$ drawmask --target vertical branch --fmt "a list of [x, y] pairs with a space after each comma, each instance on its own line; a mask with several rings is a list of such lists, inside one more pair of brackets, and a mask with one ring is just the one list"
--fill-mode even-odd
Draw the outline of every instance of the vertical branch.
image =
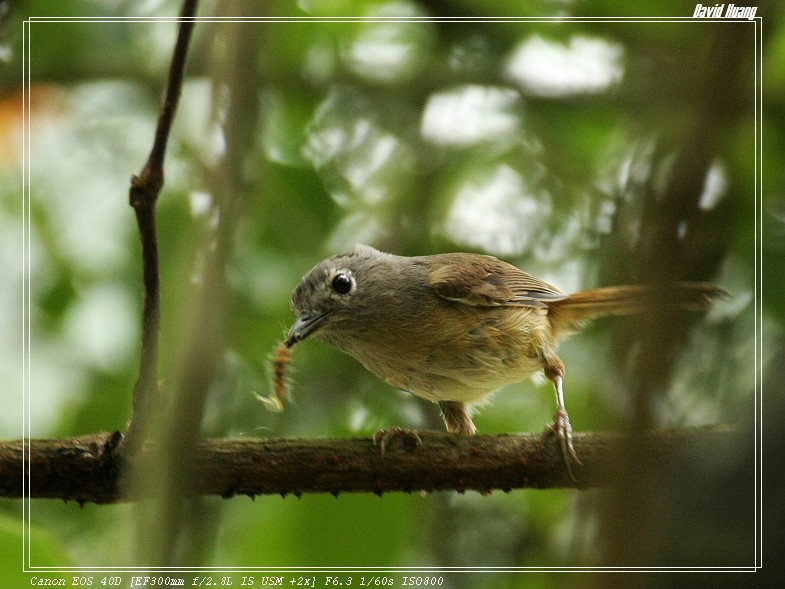
[[[217, 165], [210, 182], [218, 221], [212, 234], [206, 236], [204, 265], [200, 288], [192, 309], [191, 330], [184, 343], [185, 355], [161, 431], [155, 440], [161, 455], [153, 454], [149, 474], [152, 487], [164, 489], [155, 505], [154, 522], [160, 529], [153, 540], [139, 552], [144, 562], [159, 566], [170, 566], [181, 561], [192, 562], [202, 546], [214, 537], [214, 526], [221, 512], [212, 504], [205, 515], [203, 499], [190, 497], [199, 482], [192, 460], [200, 440], [208, 393], [211, 389], [220, 395], [215, 376], [225, 344], [224, 321], [229, 295], [226, 282], [225, 269], [233, 244], [238, 218], [243, 210], [247, 191], [247, 171], [243, 168], [254, 143], [259, 101], [258, 59], [262, 37], [256, 27], [233, 21], [217, 32], [225, 43], [225, 53], [220, 72], [220, 85], [228, 90], [228, 101], [223, 133], [226, 141], [224, 157]], [[252, 12], [253, 3], [233, 2], [222, 13], [231, 15]]]
[[[169, 386], [171, 394], [155, 430], [147, 437], [152, 443], [132, 482], [146, 495], [156, 498], [138, 511], [137, 559], [149, 566], [173, 566], [194, 560], [214, 536], [214, 526], [221, 512], [214, 504], [206, 509], [203, 498], [193, 498], [193, 491], [199, 483], [193, 459], [201, 438], [202, 424], [210, 390], [220, 395], [215, 378], [225, 344], [224, 322], [227, 300], [225, 268], [233, 243], [237, 219], [243, 206], [246, 187], [244, 163], [255, 140], [254, 129], [257, 115], [259, 83], [257, 61], [261, 39], [257, 29], [238, 23], [233, 23], [219, 30], [218, 42], [226, 52], [220, 71], [222, 86], [230, 92], [223, 135], [226, 139], [225, 155], [212, 176], [213, 207], [217, 222], [204, 237], [203, 261], [198, 288], [183, 309], [190, 329], [182, 341], [183, 356], [177, 369], [177, 377]], [[249, 2], [235, 3], [226, 8], [241, 13], [250, 11], [253, 5]]]
[[149, 157], [140, 173], [132, 177], [129, 195], [129, 201], [135, 212], [140, 234], [142, 253], [144, 293], [142, 324], [142, 343], [139, 372], [133, 391], [133, 412], [124, 443], [125, 448], [132, 453], [139, 448], [144, 440], [151, 407], [157, 391], [160, 315], [160, 287], [157, 237], [155, 219], [155, 205], [164, 183], [163, 167], [166, 147], [180, 97], [188, 48], [194, 24], [197, 0], [184, 0], [180, 16], [180, 28], [170, 68], [165, 96], [158, 121], [153, 145]]
[[[703, 41], [705, 50], [699, 51], [688, 78], [681, 81], [685, 89], [682, 95], [665, 103], [672, 106], [677, 104], [682, 111], [677, 124], [657, 119], [659, 142], [644, 194], [637, 243], [619, 250], [635, 281], [657, 284], [686, 279], [706, 279], [715, 273], [727, 253], [731, 209], [703, 210], [700, 203], [704, 183], [713, 160], [723, 152], [722, 135], [738, 121], [744, 104], [738, 96], [744, 86], [743, 48], [749, 29], [734, 23], [711, 28]], [[637, 454], [644, 446], [642, 431], [658, 423], [656, 408], [668, 389], [681, 348], [687, 339], [689, 323], [683, 318], [663, 313], [643, 315], [626, 322], [626, 333], [619, 332], [616, 358], [629, 369], [630, 399], [629, 436], [625, 451], [619, 458], [628, 481], [608, 495], [604, 505], [602, 536], [608, 565], [627, 565], [633, 562], [666, 561], [668, 553], [676, 543], [664, 539], [680, 535], [675, 530], [685, 531], [684, 524], [672, 515], [680, 511], [678, 491], [667, 487], [680, 464], [665, 456], [653, 457], [642, 462]], [[657, 81], [645, 80], [650, 108], [656, 113], [661, 107]], [[630, 75], [631, 80], [644, 80], [643, 76]], [[718, 230], [706, 231], [713, 224]]]

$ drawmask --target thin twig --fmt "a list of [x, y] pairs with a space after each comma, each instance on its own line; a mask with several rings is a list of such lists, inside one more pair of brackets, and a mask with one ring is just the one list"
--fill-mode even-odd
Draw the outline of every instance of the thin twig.
[[133, 391], [133, 413], [123, 444], [125, 449], [132, 453], [141, 448], [146, 435], [146, 429], [157, 394], [160, 318], [160, 288], [158, 250], [155, 216], [155, 205], [164, 183], [164, 162], [166, 147], [181, 93], [186, 59], [197, 6], [197, 0], [185, 0], [181, 11], [179, 32], [170, 68], [166, 92], [158, 120], [154, 141], [149, 157], [139, 174], [132, 177], [128, 201], [135, 211], [142, 247], [144, 295], [142, 322], [142, 343], [139, 373]]
[[[247, 157], [254, 143], [254, 126], [259, 105], [258, 61], [262, 42], [258, 30], [242, 23], [231, 23], [221, 31], [215, 41], [224, 53], [221, 84], [229, 93], [222, 133], [226, 139], [224, 156], [208, 176], [208, 190], [213, 196], [212, 207], [218, 221], [204, 234], [203, 259], [199, 284], [187, 309], [189, 329], [181, 341], [181, 362], [176, 369], [166, 409], [148, 441], [155, 444], [154, 451], [141, 455], [136, 469], [142, 477], [135, 492], [156, 496], [147, 509], [140, 510], [137, 556], [141, 561], [164, 567], [178, 561], [214, 536], [218, 515], [208, 519], [193, 517], [199, 510], [189, 494], [194, 485], [192, 463], [200, 441], [209, 392], [218, 393], [223, 387], [216, 379], [225, 345], [226, 265], [236, 238], [237, 223], [246, 198]], [[254, 10], [254, 3], [246, 1], [232, 4], [232, 9], [244, 15]]]

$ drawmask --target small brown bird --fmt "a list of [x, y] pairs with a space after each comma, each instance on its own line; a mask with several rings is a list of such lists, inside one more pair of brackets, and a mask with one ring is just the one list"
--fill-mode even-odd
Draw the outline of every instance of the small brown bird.
[[566, 295], [553, 286], [495, 257], [468, 253], [451, 253], [427, 256], [405, 257], [384, 253], [365, 245], [357, 245], [352, 252], [332, 257], [317, 264], [296, 286], [290, 301], [297, 318], [287, 335], [286, 345], [290, 347], [312, 335], [348, 353], [388, 383], [438, 404], [448, 431], [460, 434], [475, 434], [471, 408], [502, 386], [524, 380], [541, 370], [553, 383], [556, 395], [556, 412], [550, 429], [557, 434], [570, 476], [570, 461], [581, 464], [573, 448], [571, 430], [562, 387], [564, 364], [555, 352], [557, 344], [587, 320], [600, 316], [638, 313], [650, 308], [656, 288], [656, 299], [683, 308], [704, 308], [725, 291], [707, 283], [681, 282], [666, 286], [621, 286], [607, 287]]

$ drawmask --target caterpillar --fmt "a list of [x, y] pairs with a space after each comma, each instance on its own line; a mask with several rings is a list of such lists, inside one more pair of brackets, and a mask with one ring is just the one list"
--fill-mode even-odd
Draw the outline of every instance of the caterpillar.
[[287, 373], [287, 367], [290, 362], [289, 346], [287, 342], [282, 342], [275, 349], [271, 357], [271, 372], [272, 388], [270, 394], [265, 397], [257, 395], [258, 399], [263, 402], [270, 411], [278, 412], [282, 412], [290, 399], [289, 392], [289, 381]]

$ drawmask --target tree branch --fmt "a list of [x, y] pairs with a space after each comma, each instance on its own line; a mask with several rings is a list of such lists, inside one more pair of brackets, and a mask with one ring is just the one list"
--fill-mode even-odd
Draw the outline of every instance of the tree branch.
[[128, 200], [135, 211], [142, 247], [144, 295], [142, 321], [142, 343], [139, 372], [133, 391], [133, 413], [123, 445], [132, 453], [143, 445], [152, 405], [157, 391], [158, 356], [160, 320], [160, 298], [158, 248], [155, 218], [155, 205], [164, 183], [164, 160], [166, 147], [181, 93], [188, 47], [194, 23], [197, 0], [185, 0], [180, 15], [180, 28], [171, 63], [166, 91], [158, 121], [152, 148], [147, 161], [139, 174], [132, 177]]
[[[585, 466], [577, 470], [578, 483], [571, 482], [555, 439], [541, 434], [461, 436], [424, 431], [421, 448], [407, 439], [395, 439], [383, 456], [370, 438], [326, 439], [216, 439], [199, 441], [188, 468], [192, 469], [191, 487], [183, 492], [187, 495], [235, 495], [370, 492], [374, 493], [453, 490], [508, 491], [513, 489], [570, 487], [585, 488], [613, 486], [626, 479], [620, 455], [629, 449], [629, 439], [617, 433], [575, 433], [574, 444]], [[0, 497], [54, 498], [79, 502], [112, 503], [135, 499], [130, 488], [121, 482], [122, 456], [115, 451], [121, 436], [118, 432], [67, 439], [0, 442]], [[726, 425], [688, 429], [651, 431], [641, 435], [634, 447], [640, 449], [640, 464], [660, 464], [663, 457], [671, 459], [683, 453], [700, 456], [740, 440], [740, 432]], [[143, 461], [148, 450], [137, 458]]]

